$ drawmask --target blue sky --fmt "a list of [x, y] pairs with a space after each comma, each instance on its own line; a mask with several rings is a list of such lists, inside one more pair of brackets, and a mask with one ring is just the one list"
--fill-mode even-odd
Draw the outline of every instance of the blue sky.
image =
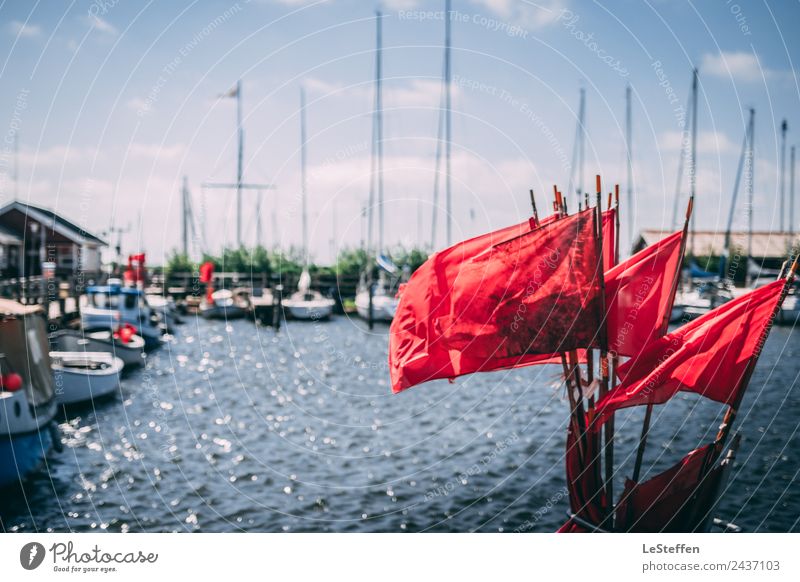
[[[235, 101], [215, 97], [243, 79], [246, 177], [249, 182], [274, 183], [278, 189], [265, 194], [262, 220], [264, 243], [300, 244], [299, 86], [307, 87], [311, 253], [318, 261], [329, 262], [334, 248], [359, 244], [369, 181], [375, 2], [289, 0], [178, 2], [95, 1], [91, 2], [3, 2], [0, 7], [0, 70], [2, 115], [0, 149], [0, 202], [14, 198], [12, 141], [15, 132], [20, 140], [18, 198], [58, 209], [94, 232], [131, 225], [122, 242], [127, 250], [145, 249], [155, 263], [179, 243], [179, 197], [181, 177], [187, 174], [206, 247], [215, 249], [236, 239], [233, 194], [200, 188], [202, 181], [231, 181], [235, 175]], [[541, 207], [555, 182], [566, 190], [575, 132], [579, 88], [587, 92], [587, 178], [598, 172], [625, 190], [624, 95], [627, 82], [633, 87], [635, 228], [670, 227], [681, 138], [676, 103], [686, 105], [693, 63], [700, 67], [697, 228], [724, 229], [748, 107], [756, 107], [755, 223], [757, 228], [779, 230], [778, 177], [781, 119], [789, 120], [789, 145], [799, 141], [798, 39], [788, 27], [800, 20], [800, 3], [642, 1], [593, 2], [573, 0], [453, 0], [453, 157], [454, 239], [459, 239], [522, 219], [528, 214], [528, 188], [536, 189]], [[409, 244], [430, 239], [435, 148], [440, 99], [444, 33], [443, 0], [384, 0], [386, 241]], [[245, 240], [255, 241], [255, 197], [245, 194]], [[439, 233], [444, 232], [443, 209], [439, 209]], [[737, 227], [745, 224], [743, 210], [737, 213]]]

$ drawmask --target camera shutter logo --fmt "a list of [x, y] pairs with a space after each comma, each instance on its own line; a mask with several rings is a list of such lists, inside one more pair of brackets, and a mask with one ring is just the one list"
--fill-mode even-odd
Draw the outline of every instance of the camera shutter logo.
[[20, 552], [20, 562], [23, 568], [27, 570], [33, 570], [40, 566], [45, 557], [45, 549], [43, 545], [37, 542], [30, 542], [23, 546]]

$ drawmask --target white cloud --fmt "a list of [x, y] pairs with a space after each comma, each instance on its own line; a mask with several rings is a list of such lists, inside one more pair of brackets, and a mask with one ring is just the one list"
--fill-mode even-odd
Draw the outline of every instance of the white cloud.
[[42, 32], [41, 28], [37, 25], [35, 25], [21, 22], [16, 20], [9, 23], [8, 28], [11, 33], [21, 38], [34, 38], [40, 36]]
[[[442, 84], [439, 80], [431, 79], [411, 79], [394, 81], [384, 88], [384, 103], [386, 107], [437, 107], [440, 102]], [[340, 83], [331, 82], [316, 78], [309, 78], [303, 81], [305, 88], [309, 91], [326, 96], [331, 95], [372, 99], [374, 95], [374, 86], [370, 83], [348, 87]], [[452, 84], [452, 96], [457, 97], [461, 95], [461, 89], [458, 85]]]
[[707, 73], [714, 76], [741, 82], [756, 82], [764, 79], [785, 78], [793, 76], [791, 71], [781, 71], [763, 67], [759, 62], [754, 53], [739, 51], [728, 52], [723, 51], [717, 54], [708, 53], [703, 56], [700, 69], [702, 73]]
[[382, 5], [385, 9], [397, 11], [402, 10], [410, 10], [416, 8], [420, 5], [420, 0], [383, 0]]
[[129, 155], [139, 157], [159, 159], [174, 159], [184, 154], [186, 147], [182, 144], [175, 144], [169, 145], [163, 144], [131, 143], [128, 148]]
[[473, 3], [482, 6], [499, 18], [507, 22], [513, 23], [530, 28], [541, 28], [556, 22], [566, 6], [566, 0], [539, 0], [535, 2], [530, 0], [472, 0]]
[[90, 13], [87, 18], [89, 22], [90, 27], [98, 31], [109, 35], [116, 36], [119, 32], [116, 27], [106, 20], [100, 17], [95, 14]]
[[[739, 146], [733, 143], [724, 133], [711, 131], [699, 131], [697, 138], [697, 152], [707, 154], [726, 154], [738, 152]], [[682, 144], [684, 137], [680, 131], [666, 131], [661, 134], [659, 139], [660, 147], [665, 150], [673, 152], [681, 150]]]

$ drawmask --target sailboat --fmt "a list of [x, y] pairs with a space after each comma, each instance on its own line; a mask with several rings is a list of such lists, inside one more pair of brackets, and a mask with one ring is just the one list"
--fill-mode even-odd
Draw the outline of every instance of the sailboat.
[[[383, 211], [383, 119], [382, 96], [382, 23], [381, 12], [376, 13], [376, 47], [375, 108], [373, 118], [373, 155], [372, 172], [370, 178], [370, 198], [368, 207], [367, 266], [360, 279], [355, 299], [356, 310], [360, 317], [370, 322], [378, 321], [389, 322], [393, 319], [398, 301], [395, 296], [397, 284], [395, 275], [398, 270], [383, 253], [384, 228]], [[378, 228], [378, 245], [375, 260], [378, 271], [378, 281], [373, 280], [373, 241], [372, 232], [376, 190], [377, 190]]]
[[301, 87], [301, 174], [303, 251], [305, 260], [303, 269], [299, 279], [297, 291], [282, 302], [287, 313], [294, 319], [309, 320], [318, 320], [330, 318], [335, 304], [333, 299], [323, 296], [319, 291], [311, 289], [311, 277], [309, 271], [308, 235], [307, 222], [307, 190], [306, 167], [306, 116], [305, 93]]

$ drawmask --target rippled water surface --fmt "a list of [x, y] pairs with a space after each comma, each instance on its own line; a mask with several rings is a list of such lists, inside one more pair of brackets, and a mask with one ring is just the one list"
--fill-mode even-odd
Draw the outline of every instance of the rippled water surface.
[[[558, 369], [550, 366], [461, 378], [455, 383], [435, 382], [392, 396], [386, 366], [388, 328], [368, 332], [360, 321], [339, 317], [324, 323], [289, 322], [278, 333], [243, 319], [226, 323], [191, 319], [179, 329], [173, 342], [149, 356], [147, 367], [125, 377], [120, 396], [91, 407], [70, 411], [60, 425], [66, 440], [64, 452], [51, 454], [47, 465], [22, 492], [7, 492], [0, 503], [0, 527], [15, 531], [84, 531], [100, 529], [119, 531], [553, 531], [563, 522], [567, 505], [563, 461], [567, 405], [558, 386]], [[743, 446], [718, 514], [750, 531], [800, 531], [800, 440], [797, 433], [800, 417], [798, 332], [779, 328], [772, 332], [736, 425], [744, 434]], [[665, 406], [657, 407], [645, 462], [653, 471], [667, 468], [689, 450], [714, 438], [723, 407], [683, 394]], [[617, 457], [627, 473], [641, 424], [641, 410], [619, 415]]]

